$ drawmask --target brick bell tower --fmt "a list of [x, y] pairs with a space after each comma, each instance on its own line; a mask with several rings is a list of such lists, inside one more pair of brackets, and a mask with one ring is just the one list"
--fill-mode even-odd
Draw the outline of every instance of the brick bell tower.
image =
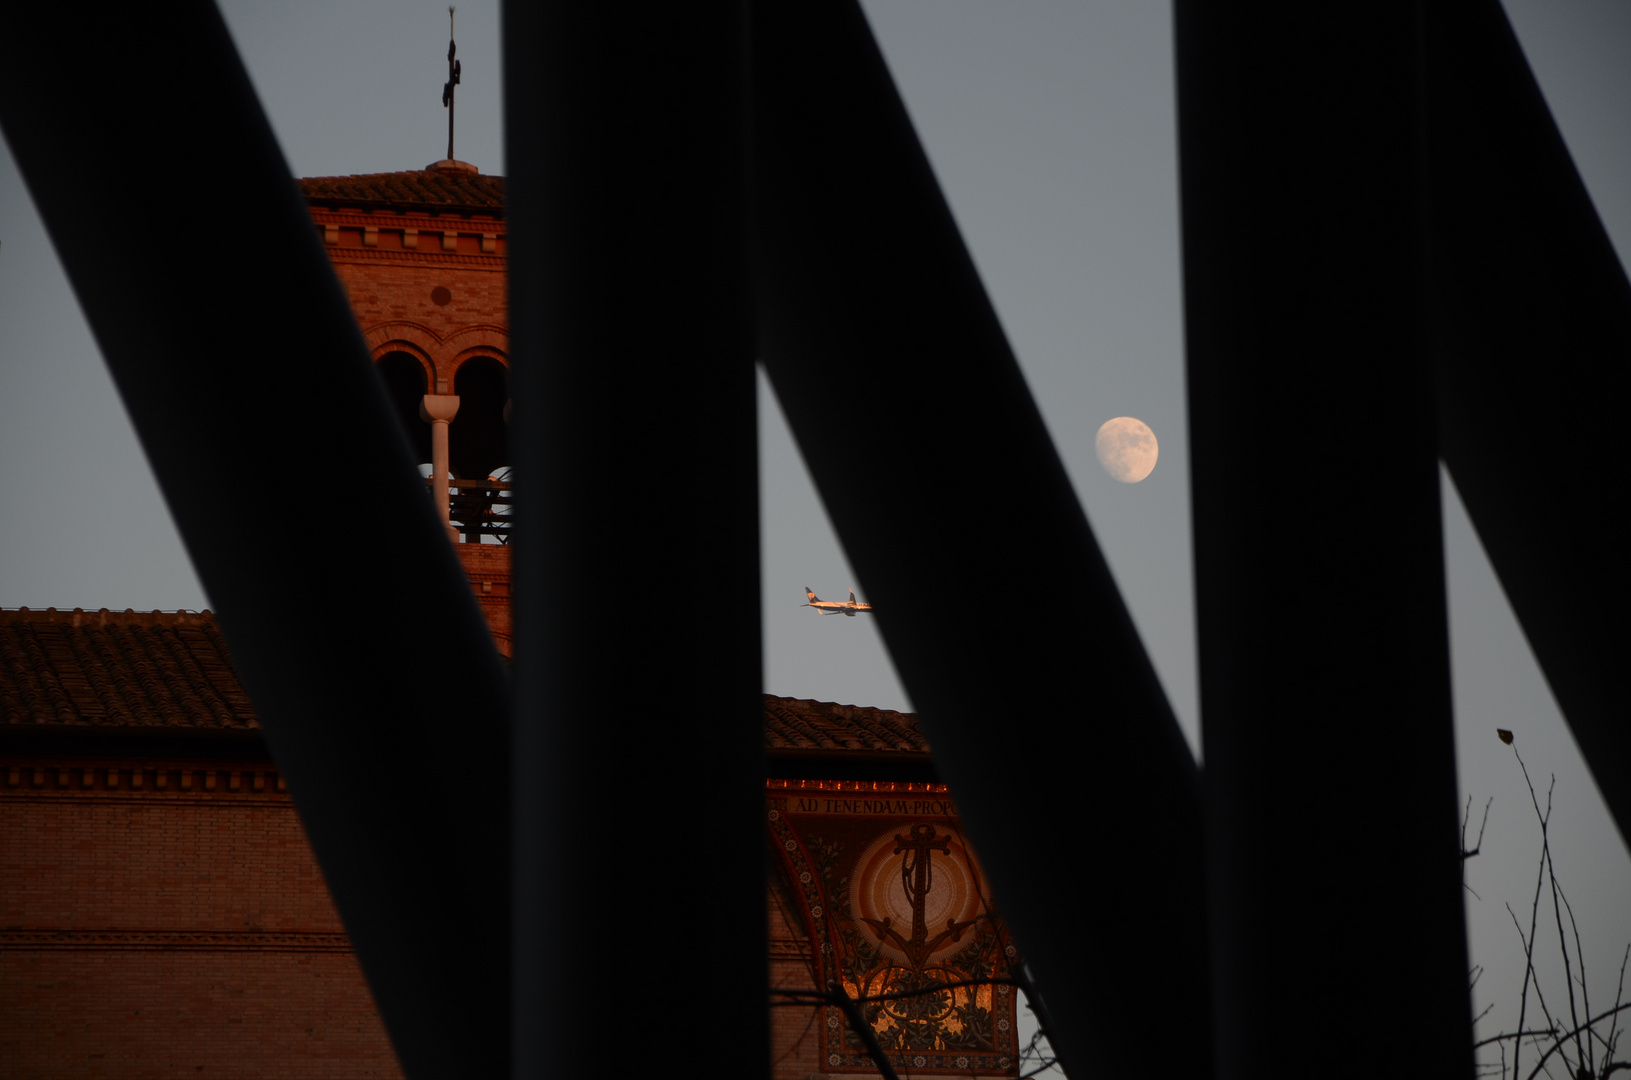
[[501, 652], [511, 656], [510, 582], [509, 377], [504, 179], [480, 173], [476, 166], [449, 158], [417, 171], [304, 179], [300, 185], [384, 384]]

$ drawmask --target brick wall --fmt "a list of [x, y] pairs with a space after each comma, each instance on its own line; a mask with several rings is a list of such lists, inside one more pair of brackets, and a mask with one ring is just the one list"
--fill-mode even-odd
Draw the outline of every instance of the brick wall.
[[[0, 765], [0, 1056], [0, 1076], [10, 1080], [173, 1077], [294, 1078], [396, 1078], [402, 1074], [296, 814], [269, 763], [138, 759], [9, 757]], [[777, 1080], [803, 1080], [820, 1075], [825, 1013], [812, 1006], [771, 1009], [772, 1076]], [[771, 987], [812, 989], [808, 942], [774, 879], [766, 889]]]
[[270, 951], [234, 952], [133, 950], [7, 951], [0, 952], [0, 1074], [11, 1080], [82, 1078], [383, 1078], [401, 1076], [351, 955]]
[[400, 1077], [396, 1060], [291, 802], [265, 767], [224, 767], [218, 762], [84, 760], [75, 758], [0, 762], [0, 880], [0, 1075], [10, 1080], [65, 1077]]
[[[357, 263], [346, 259], [343, 252], [330, 251], [360, 325], [366, 327], [386, 322], [407, 321], [424, 325], [444, 337], [467, 325], [482, 324], [503, 327], [507, 325], [506, 282], [502, 266], [489, 267], [434, 264], [421, 266], [386, 263]], [[437, 305], [433, 293], [438, 286], [448, 289], [447, 303]]]
[[466, 571], [474, 594], [501, 653], [507, 657], [512, 656], [511, 553], [508, 545], [461, 543], [454, 546]]
[[[826, 1010], [806, 1005], [779, 1005], [770, 1008], [772, 1080], [807, 1080], [822, 1073], [820, 1058], [825, 1039], [824, 1019]], [[816, 989], [810, 966], [810, 942], [799, 926], [793, 903], [782, 895], [780, 882], [772, 878], [767, 887], [767, 917], [769, 958], [769, 986], [774, 989]]]
[[[409, 351], [426, 364], [429, 392], [458, 394], [457, 369], [472, 354], [508, 359], [507, 244], [503, 219], [487, 215], [404, 213], [382, 208], [330, 209], [314, 206], [311, 214], [375, 359], [389, 351]], [[415, 246], [403, 247], [410, 234]]]

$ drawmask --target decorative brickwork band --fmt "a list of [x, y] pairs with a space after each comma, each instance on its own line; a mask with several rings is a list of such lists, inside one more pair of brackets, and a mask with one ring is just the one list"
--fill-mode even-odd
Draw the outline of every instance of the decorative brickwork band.
[[279, 804], [287, 803], [286, 784], [281, 774], [266, 769], [209, 767], [196, 763], [77, 761], [72, 759], [60, 761], [24, 760], [0, 761], [0, 795], [104, 796], [172, 798], [202, 794], [224, 795], [236, 801], [250, 802], [272, 795]]
[[0, 951], [79, 950], [108, 951], [138, 950], [151, 951], [199, 950], [211, 951], [352, 952], [349, 936], [344, 933], [229, 931], [188, 931], [13, 929], [0, 931]]

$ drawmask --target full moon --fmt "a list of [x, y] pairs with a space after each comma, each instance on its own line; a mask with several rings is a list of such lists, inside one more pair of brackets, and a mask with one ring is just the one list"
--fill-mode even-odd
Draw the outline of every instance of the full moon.
[[1157, 440], [1150, 428], [1138, 419], [1124, 416], [1114, 418], [1104, 423], [1097, 432], [1095, 447], [1100, 462], [1112, 478], [1125, 483], [1136, 483], [1148, 477], [1157, 463], [1159, 448]]

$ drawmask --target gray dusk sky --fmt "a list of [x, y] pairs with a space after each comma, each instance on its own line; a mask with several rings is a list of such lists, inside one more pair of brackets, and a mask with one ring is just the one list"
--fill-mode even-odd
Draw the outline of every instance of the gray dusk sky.
[[[865, 0], [866, 10], [1009, 337], [1186, 732], [1198, 744], [1170, 7], [1161, 2]], [[0, 150], [0, 572], [0, 606], [205, 608], [206, 603], [78, 308], [7, 151]], [[1594, 999], [1606, 1001], [1631, 931], [1631, 859], [1615, 830], [1447, 478], [1443, 502], [1462, 797], [1495, 799], [1481, 856], [1468, 866], [1472, 960], [1488, 969], [1475, 991], [1476, 1008], [1495, 1003], [1479, 1034], [1512, 1029], [1523, 966], [1504, 902], [1526, 915], [1540, 839], [1516, 763], [1493, 731], [1512, 728], [1533, 774], [1558, 776], [1553, 841], [1558, 870], [1579, 918]], [[296, 176], [418, 169], [444, 153], [445, 4], [371, 0], [271, 4], [231, 0], [224, 12]], [[869, 619], [824, 618], [798, 606], [806, 583], [827, 599], [864, 586], [845, 561], [775, 403], [761, 379], [765, 689], [774, 693], [894, 708], [911, 707]], [[1506, 6], [1623, 263], [1631, 252], [1631, 5], [1619, 0], [1507, 0]], [[234, 258], [253, 258], [253, 213], [222, 196], [231, 180], [212, 174], [208, 146], [169, 146], [156, 112], [152, 159], [124, 164], [174, 172], [174, 204], [132, 208], [132, 226], [151, 230], [156, 243], [193, 245], [204, 273], [230, 273]], [[461, 3], [458, 156], [491, 173], [503, 171], [497, 3]], [[1097, 464], [1092, 443], [1099, 424], [1120, 414], [1142, 418], [1160, 439], [1160, 464], [1142, 484], [1116, 483]], [[946, 586], [946, 618], [1002, 619], [1004, 567], [974, 566]], [[675, 565], [652, 575], [649, 618], [686, 626], [673, 600], [707, 600], [714, 585]], [[153, 312], [153, 330], [189, 347], [186, 322], [186, 282], [174, 282], [177, 312]], [[303, 468], [297, 399], [304, 388], [268, 380], [268, 392], [290, 394], [290, 468]], [[1405, 883], [1355, 878], [1381, 904], [1411, 902]], [[291, 506], [290, 529], [333, 544], [333, 522], [306, 526]], [[1554, 945], [1542, 944], [1545, 986], [1563, 994]], [[1264, 461], [1287, 450], [1272, 443], [1273, 417], [1246, 417], [1264, 429]], [[1089, 617], [1063, 582], [1056, 603], [1072, 617]], [[1538, 418], [1567, 450], [1567, 419]], [[1386, 791], [1331, 796], [1386, 799]]]

